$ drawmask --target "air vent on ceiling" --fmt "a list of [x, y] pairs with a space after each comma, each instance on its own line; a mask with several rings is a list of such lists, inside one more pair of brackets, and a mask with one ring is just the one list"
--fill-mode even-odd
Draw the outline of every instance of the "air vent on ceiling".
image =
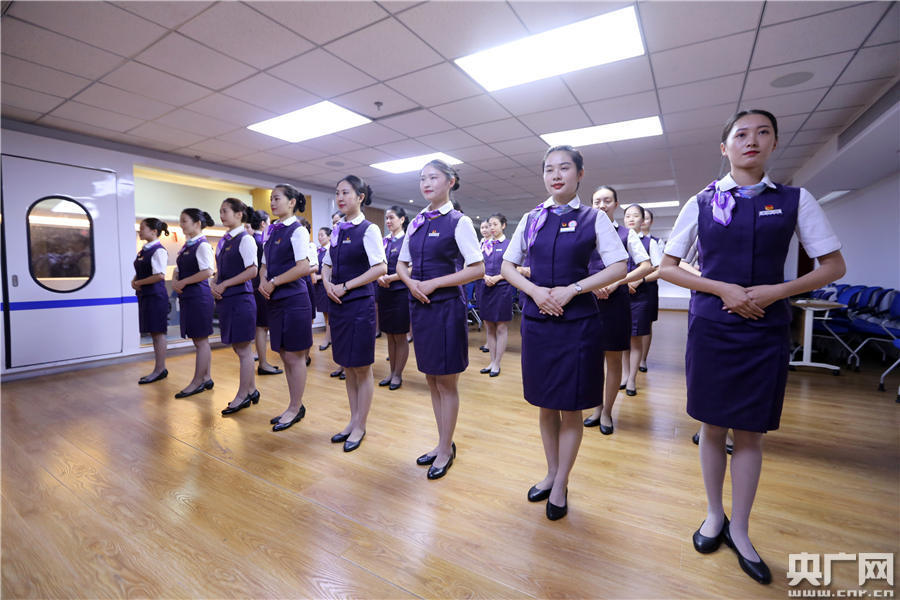
[[872, 123], [896, 104], [900, 98], [900, 80], [899, 80], [874, 103], [845, 129], [838, 137], [838, 150], [840, 150], [849, 143], [860, 133]]

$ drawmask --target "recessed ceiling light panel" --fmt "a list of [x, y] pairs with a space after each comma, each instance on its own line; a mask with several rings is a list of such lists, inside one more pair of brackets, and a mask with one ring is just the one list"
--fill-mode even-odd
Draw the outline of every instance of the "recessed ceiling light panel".
[[660, 120], [658, 116], [644, 118], [552, 133], [539, 135], [549, 146], [568, 145], [579, 147], [659, 135], [663, 133]]
[[430, 154], [417, 156], [391, 161], [376, 163], [370, 165], [371, 167], [396, 174], [417, 171], [424, 167], [427, 163], [435, 159], [440, 160], [450, 165], [462, 164], [462, 161], [446, 154], [438, 152]]
[[644, 54], [644, 47], [633, 6], [631, 6], [521, 39], [460, 58], [453, 61], [488, 91], [498, 90]]
[[359, 126], [371, 122], [368, 118], [353, 112], [327, 101], [325, 101], [270, 119], [246, 126], [251, 130], [293, 143], [315, 138]]

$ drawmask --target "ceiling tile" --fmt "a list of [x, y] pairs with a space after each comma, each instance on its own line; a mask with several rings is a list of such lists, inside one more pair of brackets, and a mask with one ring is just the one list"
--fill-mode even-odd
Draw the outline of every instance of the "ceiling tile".
[[396, 157], [381, 151], [374, 148], [362, 148], [362, 149], [346, 152], [341, 155], [344, 156], [350, 161], [360, 164], [370, 165], [374, 163], [390, 161], [395, 159]]
[[5, 80], [2, 85], [2, 92], [0, 96], [5, 105], [37, 111], [41, 113], [46, 113], [61, 105], [66, 99], [6, 83]]
[[136, 14], [168, 28], [173, 28], [184, 23], [212, 4], [212, 2], [204, 2], [185, 0], [180, 0], [176, 2], [169, 2], [128, 0], [130, 1], [114, 3], [121, 8]]
[[0, 108], [0, 112], [3, 118], [13, 119], [25, 122], [32, 122], [41, 117], [43, 113], [10, 105], [4, 103]]
[[399, 141], [377, 146], [377, 149], [398, 158], [402, 158], [430, 153], [434, 151], [427, 146], [415, 140], [409, 139]]
[[502, 107], [489, 95], [485, 94], [464, 99], [437, 106], [431, 110], [457, 126], [462, 127], [510, 117], [509, 112]]
[[212, 94], [204, 98], [188, 105], [185, 108], [210, 116], [215, 117], [227, 123], [232, 123], [238, 126], [245, 126], [275, 117], [277, 114], [252, 105], [222, 94]]
[[853, 6], [856, 2], [820, 1], [808, 1], [774, 2], [769, 2], [766, 7], [762, 22], [763, 26], [771, 25], [775, 23], [808, 17], [814, 15]]
[[174, 109], [174, 106], [149, 98], [100, 83], [95, 83], [73, 98], [82, 103], [147, 120], [152, 120]]
[[317, 49], [268, 70], [269, 73], [285, 81], [301, 87], [323, 98], [329, 98], [376, 83], [374, 79], [336, 57], [321, 49]]
[[368, 146], [372, 146], [397, 141], [407, 137], [400, 133], [374, 122], [340, 132], [337, 136]]
[[325, 155], [337, 154], [360, 149], [364, 146], [352, 141], [335, 136], [323, 136], [298, 143], [307, 148], [320, 152]]
[[804, 130], [828, 128], [836, 127], [843, 129], [849, 125], [857, 114], [861, 111], [862, 107], [852, 107], [829, 110], [819, 110], [809, 117], [804, 126]]
[[630, 163], [634, 162], [631, 156], [641, 156], [648, 157], [652, 155], [657, 157], [662, 161], [668, 160], [660, 152], [668, 148], [668, 142], [665, 135], [658, 135], [634, 139], [626, 140], [622, 140], [605, 144], [609, 148], [611, 156], [619, 159], [626, 160]]
[[900, 73], [900, 42], [872, 47], [868, 47], [861, 49], [852, 61], [850, 65], [840, 78], [839, 83], [847, 83], [887, 77], [894, 77]]
[[248, 155], [253, 153], [252, 149], [240, 146], [236, 144], [213, 138], [191, 145], [186, 150], [194, 150], [196, 154], [203, 156], [209, 154], [213, 154], [227, 158], [231, 158]]
[[92, 79], [96, 79], [109, 71], [122, 62], [121, 57], [54, 33], [8, 17], [3, 17], [1, 43], [3, 53], [18, 57], [76, 75]]
[[884, 7], [877, 3], [869, 3], [812, 17], [763, 28], [759, 33], [750, 68], [758, 68], [801, 60], [856, 49], [870, 32], [884, 11]]
[[397, 17], [445, 57], [452, 60], [476, 52], [500, 45], [530, 35], [507, 4], [499, 2], [428, 2], [404, 12]]
[[267, 15], [276, 21], [318, 44], [323, 44], [385, 18], [389, 14], [373, 2], [344, 2], [322, 1], [287, 2], [280, 1], [272, 2], [255, 2], [250, 5], [255, 9]]
[[651, 53], [726, 36], [720, 43], [729, 44], [734, 34], [747, 31], [755, 30], [762, 10], [763, 2], [670, 2], [660, 1], [639, 3], [640, 18], [646, 38], [645, 45]]
[[467, 132], [483, 142], [490, 143], [525, 137], [532, 133], [516, 119], [510, 118], [502, 120], [473, 126], [465, 128]]
[[755, 33], [749, 32], [731, 36], [727, 38], [700, 43], [651, 54], [654, 76], [659, 87], [666, 87], [745, 71], [749, 62]]
[[110, 129], [99, 125], [91, 124], [87, 124], [83, 121], [77, 121], [50, 115], [46, 115], [37, 121], [38, 124], [101, 138], [108, 138], [112, 136], [120, 135], [121, 131]]
[[744, 80], [744, 74], [736, 74], [728, 76], [677, 86], [668, 87], [659, 89], [660, 104], [664, 113], [674, 112], [732, 101], [736, 103]]
[[429, 111], [424, 109], [397, 116], [380, 119], [379, 123], [387, 127], [411, 137], [444, 131], [453, 129], [453, 125]]
[[387, 19], [328, 44], [326, 49], [349, 63], [380, 80], [384, 80], [403, 75], [415, 70], [442, 62], [442, 58], [418, 38], [394, 19]]
[[9, 83], [28, 88], [36, 91], [66, 98], [70, 97], [90, 84], [90, 80], [20, 59], [12, 56], [4, 55], [2, 59], [2, 79], [4, 83]]
[[576, 99], [560, 77], [552, 77], [546, 79], [496, 91], [491, 94], [496, 100], [514, 114], [525, 114], [532, 113], [570, 106], [576, 103]]
[[458, 129], [454, 129], [448, 131], [425, 135], [416, 136], [418, 140], [440, 151], [445, 151], [477, 145], [479, 141], [463, 131]]
[[[744, 90], [744, 98], [760, 98], [783, 93], [787, 90], [794, 91], [806, 90], [831, 86], [843, 68], [847, 65], [853, 53], [849, 52], [784, 65], [749, 71]], [[813, 73], [813, 77], [806, 82], [787, 88], [779, 88], [772, 86], [771, 82], [785, 75], [797, 72], [806, 72]]]
[[130, 61], [103, 78], [103, 82], [122, 89], [179, 106], [196, 100], [209, 94], [209, 90], [183, 79], [144, 65]]
[[823, 143], [839, 133], [841, 132], [841, 128], [824, 128], [822, 129], [816, 129], [804, 130], [798, 133], [792, 140], [792, 144], [804, 145], [807, 144], [816, 144]]
[[91, 45], [126, 57], [131, 56], [145, 48], [165, 34], [166, 29], [108, 3], [92, 2], [41, 1], [43, 2], [14, 2], [7, 14], [41, 26], [72, 38], [90, 41]]
[[[416, 103], [411, 101], [384, 84], [377, 84], [332, 99], [333, 102], [343, 107], [373, 119], [384, 117], [419, 107]], [[380, 103], [380, 106], [376, 106], [376, 102]]]
[[264, 69], [310, 50], [314, 47], [311, 43], [253, 9], [249, 6], [240, 2], [219, 2], [178, 29], [181, 33], [227, 55], [260, 69]]
[[239, 128], [236, 124], [229, 123], [186, 109], [177, 109], [155, 120], [155, 122], [170, 126], [179, 129], [196, 133], [205, 137], [214, 137]]
[[338, 155], [328, 156], [308, 161], [309, 164], [321, 167], [323, 171], [327, 170], [342, 169], [348, 172], [352, 171], [355, 173], [362, 167], [362, 163], [355, 162], [348, 159], [342, 154]]
[[685, 146], [692, 146], [706, 144], [717, 148], [720, 142], [722, 129], [724, 128], [725, 122], [722, 123], [699, 128], [698, 129], [682, 130], [675, 132], [667, 132], [666, 136], [669, 146], [672, 150], [673, 155], [680, 153], [681, 148]]
[[710, 127], [715, 125], [724, 126], [725, 122], [735, 111], [734, 103], [727, 103], [704, 108], [663, 115], [663, 130], [667, 133]]
[[459, 69], [447, 62], [390, 80], [386, 84], [425, 107], [430, 107], [463, 98], [483, 93], [483, 89], [475, 83]]
[[568, 107], [521, 116], [519, 120], [536, 133], [541, 134], [552, 132], [562, 131], [590, 126], [594, 124], [581, 106], [576, 105]]
[[223, 90], [225, 94], [271, 111], [277, 114], [284, 114], [320, 102], [321, 98], [266, 73], [259, 73]]
[[636, 57], [563, 75], [563, 80], [567, 83], [579, 102], [585, 102], [640, 92], [654, 89], [649, 60], [646, 55]]
[[124, 132], [143, 123], [140, 119], [89, 106], [75, 102], [70, 101], [52, 111], [51, 116], [62, 118], [116, 131]]
[[807, 158], [812, 157], [819, 148], [821, 148], [821, 144], [812, 144], [808, 145], [792, 145], [784, 150], [781, 154], [779, 158]]
[[136, 57], [138, 61], [214, 89], [224, 88], [257, 72], [251, 67], [176, 33], [172, 33]]
[[584, 104], [584, 109], [596, 125], [617, 122], [659, 115], [659, 107], [655, 92], [644, 92], [638, 94], [602, 100]]
[[890, 79], [885, 78], [846, 84], [837, 85], [830, 89], [825, 98], [819, 106], [819, 110], [823, 110], [866, 105], [878, 98], [882, 89], [889, 83]]
[[537, 136], [528, 136], [528, 137], [517, 139], [493, 143], [491, 146], [497, 150], [507, 155], [513, 155], [525, 153], [542, 153], [547, 149], [548, 145]]
[[[477, 166], [482, 169], [488, 171], [492, 171], [502, 169], [516, 168], [520, 166], [517, 162], [505, 156], [478, 160]], [[484, 187], [490, 189], [491, 182], [484, 183]], [[508, 186], [508, 183], [502, 181], [498, 183], [504, 186]]]
[[623, 8], [632, 4], [632, 2], [617, 2], [613, 1], [595, 2], [536, 1], [511, 1], [512, 8], [527, 28], [529, 33], [533, 34], [581, 21], [602, 14]]
[[293, 164], [298, 161], [292, 158], [268, 152], [256, 152], [258, 153], [248, 154], [241, 157], [242, 162], [256, 166], [263, 166], [273, 168]]
[[[871, 46], [900, 41], [900, 5], [896, 2], [891, 2], [891, 7], [876, 29], [866, 41], [865, 46]], [[884, 4], [880, 5], [884, 8]]]
[[453, 154], [455, 157], [466, 162], [473, 162], [502, 156], [501, 153], [489, 146], [482, 144], [460, 149], [456, 149]]
[[325, 156], [330, 153], [318, 150], [296, 143], [292, 143], [286, 145], [270, 149], [268, 152], [282, 156], [293, 158], [298, 161], [306, 161]]
[[178, 146], [186, 146], [201, 141], [206, 136], [201, 136], [196, 134], [173, 128], [156, 122], [149, 122], [132, 129], [129, 133], [134, 135], [171, 144]]
[[285, 141], [244, 128], [239, 129], [217, 136], [218, 139], [230, 142], [255, 150], [265, 150], [281, 146], [288, 145]]
[[778, 118], [789, 115], [806, 114], [812, 111], [825, 94], [825, 88], [811, 90], [747, 100], [743, 102], [743, 107], [760, 107], [770, 111]]

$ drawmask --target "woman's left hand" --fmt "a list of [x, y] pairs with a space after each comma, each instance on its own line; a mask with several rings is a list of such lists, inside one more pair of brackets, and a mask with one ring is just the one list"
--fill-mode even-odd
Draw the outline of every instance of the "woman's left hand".
[[181, 280], [175, 280], [172, 284], [173, 289], [177, 294], [181, 294], [182, 293], [185, 286], [182, 282]]
[[134, 290], [138, 291], [141, 289], [141, 285], [138, 285], [135, 280], [132, 280], [131, 282], [131, 286]]
[[567, 305], [577, 293], [572, 285], [568, 286], [561, 286], [555, 287], [550, 290], [550, 296], [557, 301], [559, 305], [563, 307]]
[[640, 281], [633, 281], [628, 283], [629, 291], [630, 294], [635, 294], [637, 290], [637, 289], [640, 285]]
[[226, 288], [225, 286], [220, 283], [214, 283], [210, 285], [211, 291], [213, 296], [217, 299], [221, 299]]
[[782, 298], [782, 297], [777, 290], [777, 286], [773, 285], [758, 285], [746, 288], [746, 293], [759, 307], [763, 309]]
[[276, 286], [271, 280], [265, 280], [260, 282], [258, 289], [261, 295], [268, 300], [271, 299], [271, 294], [273, 293]]
[[437, 287], [431, 279], [426, 281], [420, 281], [418, 287], [419, 291], [425, 295], [425, 296], [429, 296], [435, 291]]

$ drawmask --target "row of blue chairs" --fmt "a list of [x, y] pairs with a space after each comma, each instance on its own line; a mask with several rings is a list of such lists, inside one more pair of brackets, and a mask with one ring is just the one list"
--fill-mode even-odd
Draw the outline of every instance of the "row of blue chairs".
[[[814, 333], [818, 331], [822, 335], [836, 340], [848, 352], [847, 365], [854, 365], [858, 371], [860, 363], [859, 355], [863, 348], [872, 343], [881, 353], [883, 363], [887, 361], [887, 350], [893, 348], [900, 351], [900, 292], [892, 288], [873, 286], [834, 284], [812, 292], [812, 298], [834, 301], [847, 307], [827, 311], [824, 315], [815, 319]], [[884, 391], [884, 379], [900, 362], [899, 357], [880, 377], [878, 389]], [[900, 402], [900, 392], [898, 392], [898, 402]]]

